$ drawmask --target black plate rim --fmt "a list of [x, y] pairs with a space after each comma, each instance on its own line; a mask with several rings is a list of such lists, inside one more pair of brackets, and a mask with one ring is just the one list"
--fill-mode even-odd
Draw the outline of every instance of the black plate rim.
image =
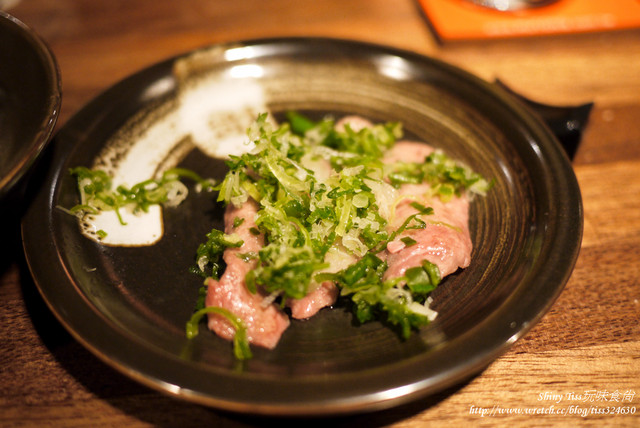
[[[577, 258], [582, 235], [582, 206], [579, 188], [568, 158], [553, 135], [544, 124], [509, 94], [459, 68], [409, 51], [364, 42], [338, 39], [301, 37], [262, 39], [216, 44], [222, 48], [253, 45], [296, 46], [301, 49], [310, 44], [325, 44], [369, 50], [376, 53], [392, 54], [445, 69], [503, 105], [530, 135], [532, 144], [541, 145], [551, 164], [549, 181], [561, 187], [558, 191], [567, 196], [559, 202], [558, 221], [568, 227], [557, 230], [563, 239], [563, 247], [551, 249], [554, 253], [570, 254], [565, 264], [536, 272], [545, 300], [533, 300], [524, 294], [514, 295], [482, 323], [448, 344], [450, 350], [463, 351], [473, 345], [477, 349], [472, 358], [461, 357], [440, 359], [443, 369], [426, 377], [418, 378], [398, 369], [393, 383], [381, 389], [378, 372], [362, 373], [339, 380], [332, 379], [333, 385], [328, 391], [322, 378], [303, 382], [281, 381], [274, 386], [284, 391], [291, 401], [248, 395], [247, 389], [239, 388], [239, 393], [218, 394], [203, 385], [200, 368], [187, 367], [179, 374], [166, 371], [166, 365], [185, 365], [184, 361], [177, 360], [134, 340], [129, 346], [115, 349], [108, 344], [113, 340], [126, 342], [132, 339], [128, 334], [115, 328], [91, 308], [75, 290], [75, 283], [62, 294], [52, 293], [52, 279], [68, 278], [61, 266], [56, 264], [49, 268], [48, 277], [44, 278], [42, 270], [48, 262], [58, 259], [54, 243], [38, 240], [38, 233], [49, 233], [50, 217], [44, 219], [35, 213], [39, 205], [51, 203], [55, 189], [56, 165], [63, 156], [64, 148], [54, 146], [54, 166], [48, 176], [53, 186], [42, 189], [22, 224], [22, 229], [26, 258], [37, 287], [50, 309], [75, 338], [107, 364], [144, 384], [162, 392], [202, 404], [237, 412], [270, 415], [315, 415], [338, 414], [385, 409], [434, 393], [468, 378], [484, 368], [530, 330], [548, 310], [564, 288]], [[75, 115], [70, 122], [94, 115], [103, 101], [133, 81], [142, 82], [146, 76], [161, 76], [169, 70], [172, 63], [182, 54], [134, 74], [108, 89]], [[274, 388], [273, 382], [255, 377], [245, 387]], [[157, 359], [145, 367], [134, 362], [141, 351]], [[476, 333], [492, 330], [494, 335], [487, 341], [481, 341]], [[100, 327], [99, 334], [94, 330], [89, 335], [87, 318]], [[356, 379], [364, 386], [356, 393], [349, 387]], [[242, 379], [231, 376], [223, 381], [242, 384]], [[184, 371], [195, 370], [197, 375], [183, 379]], [[512, 314], [513, 320], [505, 324], [504, 312]], [[342, 387], [346, 393], [337, 393]], [[421, 361], [409, 361], [414, 365]]]

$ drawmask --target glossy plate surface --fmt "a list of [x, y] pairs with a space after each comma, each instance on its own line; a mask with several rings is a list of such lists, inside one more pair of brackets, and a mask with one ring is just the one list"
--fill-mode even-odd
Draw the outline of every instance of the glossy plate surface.
[[20, 21], [0, 10], [0, 198], [8, 194], [22, 178], [38, 157], [50, 139], [58, 116], [61, 99], [61, 89], [60, 76], [54, 56], [44, 42], [33, 31]]
[[[157, 64], [110, 88], [71, 119], [54, 138], [51, 168], [41, 190], [23, 222], [24, 245], [30, 269], [41, 292], [53, 312], [80, 342], [109, 364], [138, 381], [181, 398], [232, 411], [284, 415], [335, 414], [386, 408], [413, 400], [455, 384], [480, 371], [530, 329], [550, 307], [568, 279], [577, 257], [582, 233], [582, 210], [579, 189], [568, 159], [548, 129], [505, 92], [454, 67], [412, 53], [374, 45], [328, 39], [270, 39], [216, 46]], [[241, 365], [233, 360], [230, 344], [203, 329], [192, 342], [184, 337], [184, 325], [193, 310], [201, 280], [188, 272], [198, 245], [212, 226], [220, 227], [222, 209], [206, 194], [193, 194], [181, 207], [165, 211], [165, 237], [152, 247], [122, 248], [101, 246], [81, 236], [75, 219], [54, 207], [70, 207], [78, 201], [74, 182], [66, 172], [72, 166], [89, 165], [113, 136], [154, 118], [175, 100], [178, 83], [172, 69], [186, 60], [190, 67], [182, 82], [213, 74], [222, 82], [261, 86], [268, 108], [276, 115], [292, 108], [319, 115], [361, 114], [375, 121], [402, 121], [408, 135], [437, 146], [496, 181], [489, 197], [475, 199], [471, 208], [471, 234], [475, 246], [470, 267], [447, 278], [433, 294], [438, 319], [405, 342], [380, 323], [355, 326], [352, 317], [343, 307], [323, 311], [308, 321], [293, 321], [275, 351], [254, 348], [254, 358]], [[209, 177], [225, 173], [221, 164], [194, 148], [183, 156], [180, 164]]]

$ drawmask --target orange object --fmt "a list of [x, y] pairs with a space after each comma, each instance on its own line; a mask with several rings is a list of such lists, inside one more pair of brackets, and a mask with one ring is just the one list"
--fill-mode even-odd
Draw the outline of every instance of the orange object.
[[442, 40], [482, 39], [590, 32], [640, 27], [640, 0], [560, 0], [545, 6], [509, 12], [504, 12], [479, 5], [467, 0], [418, 0], [419, 4], [430, 22], [437, 36]]

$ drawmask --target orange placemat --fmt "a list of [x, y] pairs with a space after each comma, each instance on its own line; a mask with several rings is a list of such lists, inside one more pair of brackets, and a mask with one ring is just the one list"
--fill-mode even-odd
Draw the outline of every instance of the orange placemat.
[[503, 12], [478, 5], [466, 0], [417, 0], [438, 37], [442, 40], [482, 39], [590, 32], [640, 27], [640, 0], [559, 0], [546, 6], [530, 9], [511, 12]]

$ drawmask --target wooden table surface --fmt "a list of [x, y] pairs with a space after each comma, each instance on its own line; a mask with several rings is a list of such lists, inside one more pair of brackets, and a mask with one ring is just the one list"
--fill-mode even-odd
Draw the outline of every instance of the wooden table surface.
[[[320, 0], [310, 1], [270, 0], [169, 1], [165, 0], [23, 0], [7, 11], [34, 28], [49, 44], [57, 58], [63, 78], [63, 102], [58, 128], [95, 96], [129, 74], [174, 55], [217, 42], [273, 36], [328, 36], [368, 41], [408, 49], [445, 60], [487, 80], [500, 79], [521, 94], [542, 102], [561, 105], [594, 102], [591, 118], [573, 164], [582, 192], [584, 207], [584, 233], [581, 252], [574, 271], [559, 299], [533, 330], [476, 377], [466, 383], [410, 405], [381, 412], [321, 422], [338, 425], [418, 427], [427, 425], [540, 426], [557, 425], [640, 426], [640, 30], [537, 38], [438, 44], [413, 0]], [[229, 414], [179, 401], [138, 385], [95, 358], [70, 336], [47, 309], [24, 265], [17, 220], [10, 216], [4, 222], [0, 258], [0, 426], [223, 426], [228, 427], [263, 425], [268, 421]], [[494, 416], [478, 414], [481, 409], [494, 409]], [[595, 414], [608, 408], [612, 415]], [[547, 414], [524, 414], [535, 410]]]

